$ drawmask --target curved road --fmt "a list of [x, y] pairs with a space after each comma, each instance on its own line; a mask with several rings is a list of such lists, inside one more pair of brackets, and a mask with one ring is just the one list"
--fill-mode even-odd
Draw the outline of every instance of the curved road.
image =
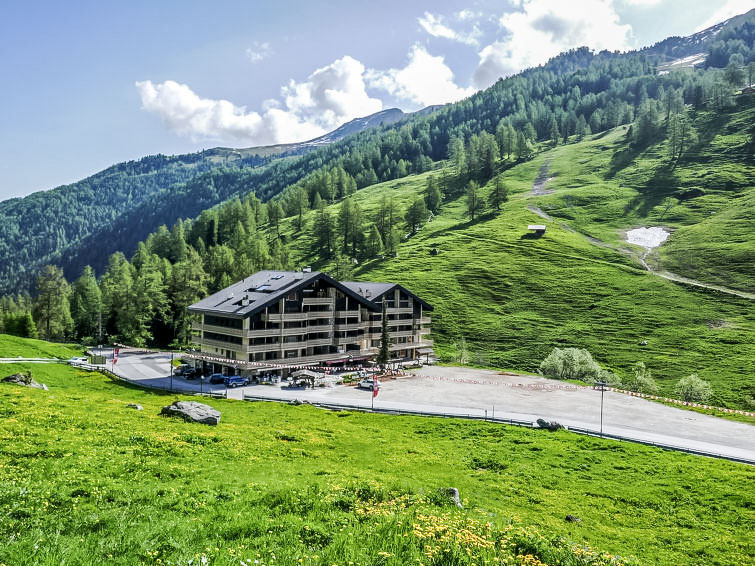
[[[600, 431], [601, 393], [591, 388], [574, 386], [534, 376], [502, 374], [495, 371], [455, 367], [426, 366], [409, 376], [384, 382], [375, 401], [375, 409], [412, 411], [439, 415], [484, 416], [533, 422], [540, 418], [557, 421], [565, 426]], [[643, 442], [650, 442], [755, 462], [755, 426], [676, 408], [621, 393], [605, 391], [603, 402], [603, 432]], [[311, 389], [291, 389], [277, 385], [253, 385], [227, 391], [228, 397], [242, 399], [244, 395], [272, 400], [290, 401], [295, 399], [317, 403], [345, 404], [367, 409], [371, 407], [371, 392], [350, 386], [340, 386]], [[153, 353], [149, 354], [122, 354], [114, 369], [119, 376], [142, 386], [164, 389], [170, 388], [170, 354]], [[226, 393], [225, 387], [173, 377], [173, 390], [189, 393], [209, 392]]]

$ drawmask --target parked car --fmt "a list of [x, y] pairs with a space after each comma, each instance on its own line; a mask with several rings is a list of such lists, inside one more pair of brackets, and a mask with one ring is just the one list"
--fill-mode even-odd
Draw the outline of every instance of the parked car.
[[68, 361], [69, 364], [73, 365], [88, 364], [89, 362], [88, 358], [86, 357], [74, 357], [69, 360]]
[[245, 386], [249, 384], [248, 378], [237, 375], [229, 376], [225, 377], [224, 383], [226, 387], [234, 388], [240, 386]]
[[[364, 389], [373, 390], [375, 383], [372, 378], [363, 378], [358, 382], [357, 387], [360, 388]], [[377, 382], [378, 387], [380, 386], [379, 382]]]
[[225, 382], [226, 376], [221, 373], [216, 373], [209, 376], [209, 383], [212, 384], [220, 384]]
[[183, 375], [185, 379], [190, 380], [191, 380], [195, 379], [201, 375], [201, 371], [198, 369], [193, 368], [189, 368], [189, 369], [185, 371]]
[[176, 367], [174, 371], [174, 375], [185, 375], [192, 369], [191, 366], [185, 364], [179, 365], [181, 366]]

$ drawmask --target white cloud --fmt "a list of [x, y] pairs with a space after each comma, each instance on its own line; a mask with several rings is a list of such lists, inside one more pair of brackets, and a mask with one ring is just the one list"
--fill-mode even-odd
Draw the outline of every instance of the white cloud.
[[630, 6], [639, 7], [647, 7], [654, 6], [660, 3], [663, 0], [622, 0], [623, 3]]
[[368, 115], [383, 109], [381, 100], [369, 97], [365, 90], [364, 65], [347, 55], [325, 67], [316, 70], [303, 82], [291, 81], [280, 90], [283, 101], [270, 100], [263, 102], [263, 112], [249, 111], [228, 101], [202, 98], [187, 85], [168, 80], [157, 85], [148, 80], [135, 83], [142, 101], [142, 108], [159, 116], [168, 128], [180, 135], [196, 140], [223, 140], [228, 142], [261, 145], [302, 141], [321, 135], [354, 118]]
[[[426, 11], [423, 16], [417, 19], [420, 25], [430, 36], [448, 39], [454, 41], [469, 45], [479, 46], [479, 38], [481, 33], [478, 27], [474, 25], [471, 31], [467, 33], [460, 32], [453, 29], [443, 22], [443, 16], [436, 16]], [[457, 14], [458, 19], [463, 21], [475, 17], [474, 13], [467, 10], [463, 10]]]
[[474, 85], [479, 88], [487, 87], [501, 77], [507, 76], [526, 68], [541, 64], [564, 50], [585, 45], [593, 49], [625, 50], [630, 48], [629, 41], [631, 25], [621, 24], [610, 0], [582, 0], [578, 2], [564, 2], [560, 0], [523, 0], [520, 10], [504, 14], [499, 21], [505, 37], [486, 46], [478, 53], [480, 61], [473, 79]]
[[254, 41], [252, 47], [246, 49], [245, 53], [248, 59], [253, 63], [257, 63], [269, 57], [273, 54], [273, 50], [269, 42], [260, 42]]
[[717, 9], [712, 15], [695, 30], [697, 32], [705, 29], [730, 18], [747, 12], [754, 7], [752, 0], [727, 0], [725, 4]]
[[455, 83], [452, 70], [446, 65], [443, 57], [430, 55], [422, 45], [415, 44], [410, 51], [408, 64], [400, 69], [390, 69], [386, 71], [369, 70], [366, 76], [371, 87], [384, 90], [397, 98], [416, 106], [422, 107], [434, 104], [443, 104], [459, 100], [474, 93], [474, 88], [462, 88]]

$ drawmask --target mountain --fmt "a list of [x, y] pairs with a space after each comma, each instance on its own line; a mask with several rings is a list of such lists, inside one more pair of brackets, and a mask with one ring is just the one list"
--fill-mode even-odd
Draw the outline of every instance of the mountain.
[[[191, 154], [173, 156], [157, 155], [117, 164], [78, 182], [23, 197], [0, 201], [0, 294], [30, 289], [41, 266], [48, 263], [61, 264], [66, 268], [66, 276], [73, 277], [86, 263], [101, 269], [108, 255], [119, 248], [131, 253], [136, 243], [162, 224], [171, 224], [179, 218], [189, 218], [237, 194], [249, 186], [233, 183], [232, 189], [206, 190], [198, 199], [182, 202], [194, 197], [192, 181], [214, 171], [223, 173], [217, 177], [227, 178], [229, 169], [240, 171], [242, 183], [248, 170], [265, 170], [274, 160], [303, 154], [332, 143], [363, 130], [394, 123], [412, 115], [393, 108], [365, 117], [355, 119], [324, 135], [306, 142], [236, 149], [219, 147]], [[433, 108], [418, 111], [424, 115]]]
[[[254, 194], [264, 202], [276, 196], [290, 214], [293, 191], [300, 188], [307, 192], [307, 207], [315, 205], [316, 195], [327, 201], [343, 196], [334, 188], [333, 175], [359, 188], [425, 171], [448, 156], [449, 143], [455, 138], [467, 140], [482, 131], [497, 135], [499, 126], [522, 134], [528, 147], [522, 157], [553, 136], [572, 134], [588, 126], [594, 133], [632, 122], [646, 99], [656, 100], [662, 90], [674, 92], [689, 104], [706, 94], [718, 76], [674, 73], [659, 78], [655, 61], [644, 52], [616, 53], [594, 53], [583, 47], [560, 55], [544, 65], [507, 78], [461, 102], [407, 116], [394, 109], [353, 121], [331, 134], [298, 146], [241, 149], [218, 148], [187, 156], [156, 156], [118, 165], [73, 185], [0, 203], [0, 293], [30, 288], [37, 270], [46, 263], [61, 264], [69, 280], [77, 276], [84, 264], [92, 264], [100, 273], [110, 253], [120, 250], [130, 256], [139, 241], [163, 224], [170, 225], [180, 218], [193, 218], [206, 209], [232, 198]], [[743, 41], [752, 35], [753, 17], [751, 13], [710, 31], [709, 59], [736, 52], [742, 54], [746, 64], [752, 59], [752, 42]], [[718, 97], [729, 96], [723, 91], [716, 91]]]

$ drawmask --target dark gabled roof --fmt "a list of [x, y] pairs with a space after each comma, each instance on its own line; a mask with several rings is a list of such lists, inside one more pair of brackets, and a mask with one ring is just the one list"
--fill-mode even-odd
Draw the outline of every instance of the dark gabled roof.
[[188, 307], [189, 312], [215, 314], [237, 318], [246, 318], [274, 303], [287, 294], [307, 286], [321, 279], [357, 300], [367, 308], [374, 311], [378, 311], [380, 307], [322, 272], [313, 272], [273, 271], [267, 270], [258, 272]]
[[343, 286], [350, 289], [364, 298], [376, 304], [380, 304], [384, 295], [389, 292], [397, 288], [399, 289], [420, 303], [426, 309], [430, 311], [434, 310], [431, 305], [401, 285], [394, 283], [368, 282], [342, 282]]

